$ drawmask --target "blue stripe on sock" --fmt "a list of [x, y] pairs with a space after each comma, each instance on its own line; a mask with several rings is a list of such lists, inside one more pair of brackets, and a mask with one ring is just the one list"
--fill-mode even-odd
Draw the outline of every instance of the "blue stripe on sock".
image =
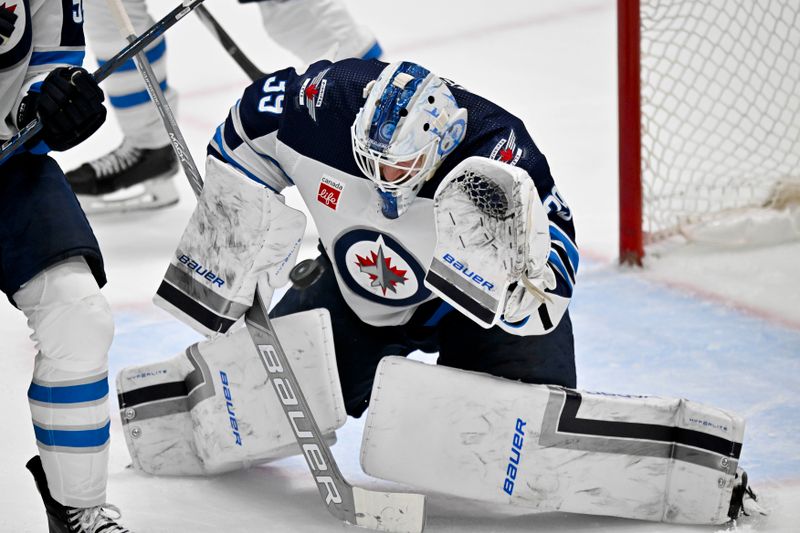
[[[154, 63], [164, 56], [166, 49], [166, 41], [162, 40], [157, 46], [145, 52], [146, 57], [150, 63]], [[129, 59], [114, 71], [118, 72], [133, 71], [137, 69], [133, 59]], [[99, 67], [107, 62], [107, 60], [98, 60]]]
[[34, 424], [34, 429], [37, 441], [43, 445], [48, 446], [56, 446], [81, 448], [101, 446], [108, 442], [110, 431], [110, 421], [106, 425], [100, 428], [89, 430], [48, 430], [40, 427]]
[[85, 53], [81, 51], [49, 51], [45, 52], [34, 52], [32, 53], [29, 65], [32, 66], [37, 66], [49, 64], [65, 64], [80, 67], [83, 63]]
[[[109, 99], [112, 105], [117, 108], [128, 108], [143, 104], [149, 101], [150, 97], [147, 91], [145, 90], [139, 92], [118, 96], [109, 96]], [[163, 80], [159, 85], [164, 92], [167, 88], [167, 81]]]
[[56, 404], [80, 403], [99, 400], [107, 396], [109, 391], [108, 381], [107, 377], [105, 377], [95, 382], [77, 385], [58, 387], [49, 387], [31, 383], [28, 392], [29, 399], [45, 403]]
[[368, 60], [369, 59], [376, 59], [380, 58], [383, 52], [382, 48], [377, 41], [376, 41], [372, 47], [362, 56], [362, 59]]

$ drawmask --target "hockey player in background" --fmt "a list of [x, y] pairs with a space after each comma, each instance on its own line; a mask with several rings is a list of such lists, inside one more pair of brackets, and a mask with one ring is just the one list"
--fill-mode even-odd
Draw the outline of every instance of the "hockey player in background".
[[28, 396], [39, 454], [27, 463], [43, 498], [51, 533], [129, 531], [116, 522], [117, 509], [105, 503], [110, 422], [108, 408], [107, 355], [114, 329], [110, 308], [98, 289], [106, 280], [100, 250], [89, 224], [57, 163], [47, 155], [48, 150], [64, 151], [78, 144], [97, 130], [106, 118], [103, 94], [90, 74], [80, 66], [84, 57], [81, 4], [44, 0], [12, 0], [0, 5], [0, 116], [0, 140], [5, 140], [38, 116], [43, 131], [0, 166], [0, 268], [3, 292], [26, 316], [38, 352]]
[[[178, 202], [177, 191], [172, 180], [178, 169], [178, 163], [155, 107], [151, 103], [142, 80], [132, 60], [109, 78], [104, 85], [123, 132], [123, 143], [114, 150], [67, 173], [67, 177], [87, 213], [114, 212], [162, 207]], [[359, 57], [378, 58], [382, 51], [374, 37], [368, 30], [355, 22], [341, 0], [239, 0], [240, 4], [257, 2], [268, 35], [307, 64], [324, 57], [331, 58]], [[105, 0], [86, 0], [86, 32], [93, 50], [101, 63], [127, 44], [120, 36]], [[168, 85], [166, 63], [166, 40], [157, 39], [145, 52], [172, 107], [177, 108], [178, 94]], [[124, 5], [138, 33], [153, 25], [145, 0], [124, 0]]]

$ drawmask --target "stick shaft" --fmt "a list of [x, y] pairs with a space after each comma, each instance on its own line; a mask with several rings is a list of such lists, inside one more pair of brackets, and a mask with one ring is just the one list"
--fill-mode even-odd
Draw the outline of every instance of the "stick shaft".
[[[117, 54], [94, 72], [93, 76], [98, 83], [104, 80], [131, 58], [150, 44], [178, 21], [201, 4], [203, 0], [193, 0], [190, 2], [181, 4], [152, 26], [134, 41], [130, 43]], [[4, 162], [7, 158], [42, 129], [40, 121], [36, 119], [25, 126], [14, 136], [3, 143], [0, 147], [0, 163]]]
[[234, 60], [238, 64], [251, 80], [255, 80], [264, 76], [263, 72], [249, 59], [204, 5], [197, 6], [196, 13], [204, 24], [220, 43]]
[[[189, 181], [195, 196], [199, 196], [202, 190], [202, 178], [190, 154], [187, 144], [182, 134], [172, 111], [161, 88], [144, 51], [140, 51], [133, 58], [144, 81], [147, 92], [155, 103], [169, 136], [173, 148]], [[121, 0], [107, 0], [108, 5], [117, 23], [122, 36], [132, 43], [136, 41], [135, 31]]]

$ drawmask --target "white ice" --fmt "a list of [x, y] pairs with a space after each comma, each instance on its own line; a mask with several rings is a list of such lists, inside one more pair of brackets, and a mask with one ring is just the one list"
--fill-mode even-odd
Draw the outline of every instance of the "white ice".
[[[389, 59], [413, 59], [520, 115], [548, 160], [559, 187], [573, 209], [583, 260], [572, 307], [580, 388], [688, 397], [745, 414], [748, 424], [741, 462], [772, 515], [726, 528], [745, 531], [799, 531], [800, 447], [794, 438], [800, 427], [800, 268], [800, 243], [743, 250], [689, 245], [649, 259], [644, 271], [617, 267], [616, 3], [612, 0], [464, 1], [459, 2], [346, 0], [357, 17], [375, 31]], [[109, 500], [123, 508], [124, 522], [137, 532], [296, 532], [341, 531], [347, 529], [328, 515], [301, 460], [294, 458], [242, 472], [211, 478], [164, 479], [145, 476], [125, 468], [129, 461], [117, 413], [113, 412]], [[117, 333], [111, 353], [111, 376], [122, 367], [168, 357], [199, 337], [149, 303], [195, 202], [189, 188], [179, 176], [182, 198], [179, 206], [158, 212], [92, 219], [106, 262], [109, 282], [104, 291], [116, 315]], [[0, 447], [0, 532], [46, 531], [43, 506], [23, 465], [36, 451], [26, 396], [35, 354], [23, 316], [9, 305], [0, 306], [3, 431]], [[169, 83], [181, 93], [179, 120], [196, 160], [202, 162], [206, 142], [248, 80], [193, 15], [169, 31]], [[617, 519], [552, 513], [539, 515], [434, 496], [429, 498], [428, 532], [544, 531], [718, 531], [724, 527], [690, 528]], [[280, 68], [297, 61], [264, 36], [257, 7], [229, 1], [207, 2], [209, 7], [263, 71]], [[362, 421], [350, 419], [333, 449], [347, 478], [371, 487], [392, 486], [364, 475], [357, 464]], [[112, 119], [90, 142], [57, 157], [66, 169], [115, 147], [121, 137]], [[152, 2], [156, 19], [178, 2]], [[315, 239], [312, 234], [304, 253], [311, 255]]]

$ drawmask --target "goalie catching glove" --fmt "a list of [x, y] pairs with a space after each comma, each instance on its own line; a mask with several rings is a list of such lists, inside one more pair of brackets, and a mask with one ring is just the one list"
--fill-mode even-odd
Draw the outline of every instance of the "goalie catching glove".
[[524, 169], [482, 157], [470, 157], [462, 162], [447, 175], [439, 186], [434, 197], [434, 207], [437, 241], [433, 259], [426, 277], [426, 285], [438, 295], [482, 326], [488, 328], [496, 324], [508, 332], [519, 335], [544, 334], [554, 329], [567, 307], [569, 299], [549, 291], [557, 287], [556, 275], [548, 263], [551, 249], [550, 223], [533, 181]]

